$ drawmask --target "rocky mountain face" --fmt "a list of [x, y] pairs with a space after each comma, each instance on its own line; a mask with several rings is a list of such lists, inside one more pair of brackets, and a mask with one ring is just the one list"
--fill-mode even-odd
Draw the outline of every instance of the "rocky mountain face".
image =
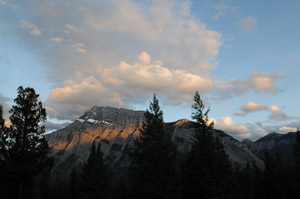
[[[101, 147], [105, 160], [112, 164], [113, 168], [119, 171], [125, 169], [129, 166], [129, 153], [133, 148], [134, 138], [140, 135], [139, 129], [142, 125], [144, 118], [144, 111], [137, 111], [107, 107], [94, 107], [78, 119], [66, 127], [47, 135], [46, 138], [52, 150], [52, 154], [55, 158], [55, 164], [52, 172], [58, 175], [62, 175], [70, 172], [73, 167], [87, 160], [93, 140], [97, 143], [101, 141]], [[228, 155], [231, 161], [244, 166], [248, 163], [255, 162], [259, 167], [263, 167], [264, 163], [259, 158], [249, 151], [245, 145], [223, 132], [218, 130], [214, 130], [214, 136], [218, 136], [223, 144]], [[179, 153], [184, 154], [190, 150], [194, 132], [195, 132], [193, 122], [183, 119], [176, 122], [169, 123], [165, 123], [165, 131], [175, 144]]]
[[292, 162], [294, 161], [293, 148], [296, 141], [296, 134], [295, 132], [291, 132], [286, 134], [280, 134], [273, 132], [261, 138], [254, 142], [249, 140], [243, 140], [242, 143], [244, 143], [250, 151], [262, 159], [264, 159], [264, 154], [266, 150], [274, 157], [276, 156], [276, 153], [279, 153], [281, 157], [285, 160]]

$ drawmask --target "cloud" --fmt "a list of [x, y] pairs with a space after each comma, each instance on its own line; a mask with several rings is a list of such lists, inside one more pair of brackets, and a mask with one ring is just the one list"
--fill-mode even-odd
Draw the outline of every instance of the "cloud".
[[212, 19], [217, 20], [221, 19], [220, 18], [220, 17], [224, 17], [228, 15], [228, 14], [232, 14], [236, 12], [238, 8], [237, 7], [233, 7], [229, 5], [224, 3], [224, 1], [220, 1], [220, 2], [214, 5], [214, 9], [218, 12], [212, 17]]
[[101, 106], [105, 105], [117, 107], [124, 106], [121, 101], [119, 96], [114, 92], [112, 92], [107, 88], [96, 78], [92, 76], [82, 77], [80, 73], [77, 73], [77, 79], [76, 81], [69, 79], [64, 82], [64, 87], [58, 88], [51, 90], [48, 98], [45, 103], [46, 107], [48, 113], [51, 118], [56, 118], [62, 120], [75, 120], [87, 110], [94, 106]]
[[77, 33], [79, 32], [83, 32], [83, 30], [72, 25], [68, 24], [66, 24], [66, 27], [70, 30]]
[[222, 130], [226, 133], [227, 133], [237, 139], [240, 140], [246, 139], [255, 140], [264, 136], [268, 134], [268, 133], [263, 127], [258, 125], [252, 124], [247, 123], [245, 124], [238, 122], [232, 121], [232, 118], [227, 116], [228, 117], [223, 117], [215, 121], [215, 128], [218, 129]]
[[233, 112], [232, 114], [236, 116], [243, 117], [247, 115], [245, 112]]
[[79, 42], [77, 43], [73, 46], [75, 50], [81, 53], [84, 53], [88, 51], [85, 49], [84, 50], [85, 44]]
[[297, 128], [295, 127], [294, 127], [283, 126], [279, 128], [280, 133], [297, 132]]
[[231, 7], [228, 5], [224, 4], [224, 2], [220, 2], [216, 4], [215, 3], [214, 8], [217, 12], [218, 11], [212, 18], [215, 20], [218, 20], [221, 16], [225, 16], [226, 15], [226, 11]]
[[[213, 84], [212, 80], [204, 76], [196, 75], [184, 70], [172, 69], [164, 66], [162, 60], [156, 60], [151, 63], [150, 56], [146, 52], [142, 52], [139, 57], [139, 61], [133, 64], [130, 64], [123, 61], [116, 67], [109, 70], [109, 76], [115, 78], [115, 82], [119, 81], [118, 86], [125, 88], [134, 88], [137, 90], [143, 91], [145, 89], [155, 92], [164, 93], [167, 97], [167, 98], [175, 100], [176, 98], [179, 100], [186, 99], [184, 95], [190, 96], [195, 90], [199, 90], [199, 92], [203, 93], [208, 91], [213, 88]], [[138, 96], [144, 93], [135, 93]], [[181, 96], [176, 95], [180, 92]]]
[[247, 84], [248, 84], [258, 93], [262, 92], [267, 93], [274, 93], [278, 92], [278, 90], [275, 86], [276, 81], [280, 80], [282, 78], [278, 76], [273, 74], [267, 73], [254, 72], [251, 76], [251, 77], [247, 79]]
[[50, 41], [56, 42], [54, 43], [59, 43], [63, 41], [64, 39], [60, 37], [54, 37], [50, 39], [52, 40]]
[[0, 4], [5, 5], [6, 5], [7, 1], [8, 0], [0, 0]]
[[65, 127], [70, 124], [69, 122], [61, 123], [55, 123], [48, 121], [47, 120], [44, 124], [46, 132], [50, 132], [61, 129]]
[[[254, 73], [246, 80], [239, 80], [233, 79], [228, 82], [219, 80], [210, 75], [212, 70], [217, 66], [216, 57], [222, 44], [222, 34], [209, 28], [192, 14], [191, 5], [188, 1], [175, 1], [171, 0], [161, 1], [156, 0], [143, 4], [133, 0], [95, 1], [78, 0], [75, 4], [63, 1], [34, 0], [29, 2], [18, 1], [18, 6], [23, 10], [17, 15], [10, 14], [7, 18], [10, 24], [18, 20], [18, 28], [13, 30], [22, 40], [27, 51], [34, 53], [43, 67], [47, 67], [45, 77], [50, 82], [52, 89], [46, 101], [49, 116], [61, 119], [74, 119], [88, 109], [95, 105], [128, 106], [139, 103], [144, 103], [148, 96], [156, 92], [176, 104], [189, 101], [196, 89], [203, 93], [219, 94], [218, 98], [223, 100], [253, 90], [258, 93], [274, 93], [278, 91], [276, 84], [278, 80], [277, 76], [267, 73]], [[259, 80], [266, 85], [259, 85], [258, 76], [263, 80]], [[38, 36], [38, 40], [31, 35]], [[30, 22], [23, 19], [30, 19]]]
[[42, 32], [38, 29], [36, 25], [29, 22], [25, 20], [21, 20], [19, 26], [22, 29], [29, 31], [30, 34], [37, 37], [41, 36]]
[[271, 120], [278, 121], [284, 121], [294, 119], [294, 117], [289, 116], [277, 107], [278, 106], [273, 105], [269, 107], [269, 110], [271, 113], [268, 118]]
[[223, 81], [215, 81], [215, 91], [219, 94], [218, 97], [219, 100], [223, 100], [247, 93], [245, 92], [253, 91], [257, 93], [266, 93], [264, 94], [272, 93], [276, 93], [281, 90], [276, 85], [279, 80], [281, 80], [281, 77], [274, 74], [268, 73], [254, 72], [245, 80], [231, 79], [227, 82]]
[[268, 107], [264, 105], [259, 103], [249, 102], [248, 101], [247, 105], [241, 105], [240, 108], [244, 113], [248, 113], [256, 111], [267, 110], [268, 108]]
[[228, 14], [231, 14], [236, 13], [237, 9], [238, 11], [238, 7], [234, 7], [224, 3], [224, 1], [220, 1], [220, 2], [214, 5], [214, 9], [218, 12], [212, 17], [214, 20], [219, 20], [221, 16], [222, 17], [228, 16]]
[[[161, 60], [169, 67], [176, 69], [189, 69], [190, 72], [199, 74], [202, 73], [208, 74], [215, 66], [214, 60], [222, 43], [221, 34], [215, 31], [207, 29], [206, 26], [192, 15], [190, 9], [190, 4], [185, 2], [169, 1], [152, 1], [146, 6], [140, 4], [135, 1], [127, 0], [105, 1], [93, 1], [93, 3], [89, 3], [79, 0], [76, 5], [66, 3], [59, 1], [50, 4], [48, 1], [40, 0], [25, 4], [26, 3], [20, 2], [20, 7], [23, 7], [27, 15], [34, 19], [35, 26], [31, 23], [28, 28], [28, 23], [25, 24], [26, 28], [31, 30], [38, 27], [43, 30], [43, 36], [53, 38], [59, 36], [69, 42], [62, 42], [60, 47], [55, 46], [49, 47], [46, 40], [42, 43], [28, 38], [24, 39], [33, 49], [38, 49], [47, 65], [55, 69], [50, 71], [66, 70], [64, 69], [72, 70], [72, 65], [77, 65], [76, 70], [82, 71], [86, 68], [95, 68], [99, 63], [104, 67], [114, 66], [123, 60], [128, 61], [134, 61], [136, 54], [142, 51], [146, 51], [156, 59]], [[71, 48], [73, 48], [83, 55], [79, 55], [67, 51]], [[64, 14], [66, 9], [73, 11], [68, 15]], [[75, 45], [79, 43], [84, 44], [84, 48]], [[27, 36], [19, 32], [21, 37]], [[82, 62], [83, 66], [79, 66]]]
[[218, 129], [220, 129], [236, 138], [241, 139], [249, 138], [251, 137], [251, 133], [249, 129], [243, 124], [236, 122], [232, 121], [232, 118], [230, 117], [223, 117], [216, 121], [215, 126]]
[[[135, 101], [135, 98], [142, 96], [146, 97], [148, 92], [155, 93], [153, 92], [165, 94], [166, 98], [180, 102], [191, 99], [193, 91], [198, 90], [203, 93], [210, 90], [213, 84], [211, 80], [201, 76], [195, 75], [183, 70], [177, 70], [164, 67], [162, 61], [158, 60], [151, 61], [151, 57], [145, 52], [141, 52], [136, 63], [130, 64], [123, 61], [117, 66], [109, 69], [105, 69], [99, 66], [97, 73], [96, 72], [93, 77], [92, 75], [85, 77], [79, 72], [76, 73], [76, 81], [71, 79], [64, 81], [64, 87], [58, 88], [51, 90], [47, 104], [49, 116], [61, 119], [66, 119], [70, 118], [75, 119], [85, 111], [95, 105], [103, 106], [106, 105], [122, 107]], [[58, 105], [65, 105], [63, 112], [62, 114]], [[69, 115], [66, 113], [68, 112], [72, 113]]]
[[248, 16], [241, 19], [241, 20], [237, 22], [237, 25], [240, 29], [249, 34], [253, 32], [256, 27], [257, 23], [257, 19], [256, 18], [251, 16]]
[[269, 132], [265, 129], [264, 128], [260, 123], [254, 124], [247, 123], [246, 125], [247, 127], [250, 131], [251, 132], [249, 137], [246, 139], [250, 139], [254, 141], [268, 134]]

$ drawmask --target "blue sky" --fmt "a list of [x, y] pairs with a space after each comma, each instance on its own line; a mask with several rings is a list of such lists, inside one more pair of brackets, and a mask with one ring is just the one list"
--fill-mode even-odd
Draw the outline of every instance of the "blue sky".
[[62, 127], [66, 122], [74, 120], [87, 110], [95, 106], [105, 106], [124, 107], [132, 109], [146, 109], [154, 92], [158, 94], [166, 121], [173, 121], [183, 118], [190, 119], [192, 99], [195, 91], [199, 91], [203, 100], [211, 109], [209, 116], [215, 121], [215, 127], [223, 130], [238, 139], [255, 139], [274, 131], [281, 133], [293, 131], [300, 127], [299, 79], [300, 75], [300, 12], [300, 1], [284, 1], [275, 0], [257, 1], [203, 0], [195, 1], [182, 1], [165, 0], [161, 1], [123, 0], [58, 1], [38, 0], [24, 1], [0, 0], [0, 103], [4, 106], [6, 119], [8, 116], [8, 110], [17, 94], [16, 89], [21, 85], [35, 88], [48, 111], [48, 121], [47, 126], [49, 130]]

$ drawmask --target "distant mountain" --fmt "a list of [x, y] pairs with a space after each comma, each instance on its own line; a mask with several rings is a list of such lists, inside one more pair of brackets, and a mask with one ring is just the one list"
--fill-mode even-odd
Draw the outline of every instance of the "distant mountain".
[[286, 134], [280, 134], [273, 132], [261, 138], [254, 142], [249, 140], [243, 140], [242, 143], [244, 143], [250, 151], [262, 159], [264, 159], [264, 154], [266, 149], [273, 157], [278, 153], [279, 153], [281, 157], [285, 160], [292, 162], [294, 161], [293, 148], [296, 141], [296, 134], [295, 132], [291, 132]]
[[[78, 119], [66, 127], [45, 136], [49, 144], [52, 149], [52, 153], [55, 157], [55, 164], [53, 170], [54, 174], [65, 174], [71, 171], [73, 167], [87, 160], [92, 142], [101, 142], [101, 147], [105, 160], [112, 164], [114, 169], [121, 171], [129, 166], [129, 153], [133, 148], [133, 140], [141, 134], [139, 130], [144, 120], [144, 111], [137, 111], [108, 107], [94, 107]], [[230, 160], [244, 166], [248, 163], [255, 162], [259, 167], [263, 167], [264, 163], [259, 158], [249, 151], [245, 145], [220, 130], [214, 130], [214, 136], [218, 136], [225, 147], [225, 150], [229, 156]], [[165, 131], [175, 144], [179, 153], [184, 154], [190, 150], [194, 131], [194, 123], [186, 119], [183, 119], [176, 122], [165, 123]]]

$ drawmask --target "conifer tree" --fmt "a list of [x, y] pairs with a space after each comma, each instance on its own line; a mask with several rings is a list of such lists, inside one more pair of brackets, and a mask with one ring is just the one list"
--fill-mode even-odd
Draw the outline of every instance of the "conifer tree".
[[90, 199], [99, 198], [106, 199], [111, 197], [111, 171], [110, 167], [105, 164], [104, 163], [103, 159], [103, 155], [101, 151], [101, 145], [99, 141], [98, 145], [96, 149], [95, 142], [93, 142], [90, 154], [86, 163], [84, 164], [82, 178], [82, 182], [81, 187], [85, 187], [82, 190], [82, 198]]
[[1, 104], [0, 106], [0, 165], [1, 167], [4, 163], [4, 157], [8, 155], [4, 154], [7, 152], [5, 145], [6, 135], [7, 137], [6, 132], [7, 128], [5, 126], [5, 121], [3, 117], [3, 108]]
[[295, 163], [296, 177], [299, 182], [300, 185], [300, 132], [297, 128], [296, 137], [296, 143], [294, 145], [294, 159]]
[[299, 129], [297, 129], [296, 136], [296, 143], [294, 145], [294, 177], [294, 191], [296, 195], [299, 195], [300, 193], [299, 187], [300, 185], [300, 133]]
[[134, 150], [131, 155], [130, 175], [131, 181], [131, 197], [136, 198], [155, 198], [159, 199], [172, 198], [176, 198], [175, 175], [176, 177], [174, 162], [175, 164], [175, 148], [171, 140], [164, 131], [163, 117], [163, 113], [159, 106], [159, 102], [154, 93], [153, 99], [145, 114], [145, 121], [140, 130], [141, 134], [134, 142]]
[[230, 194], [233, 177], [232, 176], [232, 166], [227, 154], [225, 153], [223, 145], [217, 137], [215, 138], [212, 133], [213, 127], [213, 123], [209, 123], [208, 116], [209, 108], [205, 112], [205, 107], [197, 91], [194, 96], [194, 103], [192, 106], [193, 111], [192, 114], [192, 118], [196, 120], [195, 127], [196, 131], [194, 135], [194, 141], [190, 152], [186, 160], [183, 164], [182, 173], [183, 182], [182, 197], [185, 198], [230, 198]]
[[45, 132], [44, 126], [40, 124], [46, 120], [46, 111], [43, 107], [42, 104], [38, 99], [39, 95], [35, 93], [34, 88], [23, 88], [21, 85], [18, 89], [18, 97], [14, 100], [15, 104], [10, 111], [11, 115], [10, 118], [11, 124], [10, 128], [6, 130], [2, 137], [2, 143], [1, 154], [8, 173], [9, 173], [10, 181], [14, 183], [14, 186], [9, 190], [13, 193], [17, 194], [17, 198], [31, 198], [30, 194], [34, 177], [38, 175], [42, 171], [52, 165], [51, 163], [52, 159], [47, 156], [49, 149], [48, 144], [43, 135]]
[[4, 162], [5, 158], [3, 157], [7, 157], [7, 152], [4, 140], [6, 139], [6, 131], [7, 129], [4, 124], [5, 124], [5, 121], [3, 117], [3, 110], [1, 104], [0, 106], [0, 188], [1, 198], [10, 198], [12, 197], [8, 191], [7, 191], [11, 184], [8, 178], [7, 165], [5, 161]]
[[0, 129], [3, 129], [4, 127], [5, 121], [3, 117], [3, 108], [1, 104], [0, 106]]

